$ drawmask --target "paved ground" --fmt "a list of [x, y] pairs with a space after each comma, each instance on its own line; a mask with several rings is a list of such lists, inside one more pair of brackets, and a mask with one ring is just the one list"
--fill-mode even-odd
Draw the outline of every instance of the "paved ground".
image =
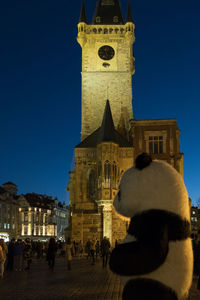
[[[93, 267], [90, 262], [85, 259], [73, 259], [72, 271], [68, 271], [65, 259], [61, 258], [57, 258], [54, 271], [48, 269], [47, 262], [43, 259], [33, 261], [31, 271], [15, 272], [6, 272], [4, 279], [0, 281], [0, 299], [9, 300], [41, 300], [45, 299], [50, 300], [67, 300], [71, 299], [73, 300], [77, 299], [84, 300], [100, 300], [104, 299], [109, 300], [117, 300], [121, 299], [122, 288], [118, 276], [112, 274], [109, 269], [102, 269], [100, 259]], [[200, 291], [195, 289], [196, 281], [194, 283], [188, 300], [200, 300]]]

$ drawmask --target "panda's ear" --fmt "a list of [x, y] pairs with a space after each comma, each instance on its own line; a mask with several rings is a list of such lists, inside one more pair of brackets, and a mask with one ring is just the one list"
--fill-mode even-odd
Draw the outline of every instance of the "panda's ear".
[[145, 168], [151, 164], [152, 160], [151, 156], [150, 155], [146, 153], [141, 153], [143, 154], [138, 155], [135, 161], [135, 167], [140, 170], [141, 170]]

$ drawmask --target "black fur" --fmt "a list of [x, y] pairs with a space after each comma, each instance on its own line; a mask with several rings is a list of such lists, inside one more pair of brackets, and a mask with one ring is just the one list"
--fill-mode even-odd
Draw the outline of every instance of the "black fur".
[[144, 169], [145, 168], [151, 164], [152, 160], [151, 156], [146, 153], [141, 153], [143, 154], [138, 155], [135, 161], [135, 167], [140, 170]]
[[161, 210], [149, 210], [132, 218], [128, 229], [128, 233], [135, 236], [136, 240], [135, 242], [120, 244], [112, 251], [110, 259], [110, 267], [112, 271], [120, 275], [128, 276], [145, 274], [153, 271], [163, 264], [168, 253], [168, 247], [169, 241], [182, 240], [190, 237], [190, 224], [187, 220], [183, 220], [179, 215]]
[[155, 270], [161, 265], [163, 264], [168, 253], [168, 233], [167, 226], [163, 224], [157, 226], [156, 234], [150, 235], [148, 231], [144, 232], [141, 238], [137, 241], [129, 243], [120, 244], [112, 251], [110, 259], [110, 269], [117, 274], [126, 276], [146, 274]]
[[123, 292], [122, 297], [123, 300], [128, 300], [132, 299], [137, 300], [178, 300], [178, 298], [173, 290], [172, 290], [158, 281], [147, 279], [138, 279], [134, 280], [130, 280], [126, 285], [124, 288]]
[[162, 234], [162, 228], [160, 233], [160, 227], [167, 226], [168, 234], [168, 240], [170, 241], [183, 240], [190, 237], [191, 233], [190, 228], [190, 224], [187, 220], [183, 219], [178, 215], [174, 213], [161, 210], [157, 210], [153, 210], [144, 211], [143, 213], [136, 215], [132, 218], [127, 232], [130, 234], [135, 236], [138, 240], [148, 239], [160, 239], [160, 235]]

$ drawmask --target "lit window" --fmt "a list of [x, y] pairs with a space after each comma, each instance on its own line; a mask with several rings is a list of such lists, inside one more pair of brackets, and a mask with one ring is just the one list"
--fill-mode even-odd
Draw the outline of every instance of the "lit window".
[[7, 224], [7, 228], [10, 229], [10, 224]]
[[23, 209], [19, 208], [19, 212], [21, 212], [21, 210]]
[[4, 224], [4, 229], [8, 228], [7, 227], [7, 224], [5, 222]]
[[15, 229], [15, 224], [14, 225], [13, 223], [12, 228]]
[[197, 212], [193, 211], [192, 210], [192, 214], [195, 214]]

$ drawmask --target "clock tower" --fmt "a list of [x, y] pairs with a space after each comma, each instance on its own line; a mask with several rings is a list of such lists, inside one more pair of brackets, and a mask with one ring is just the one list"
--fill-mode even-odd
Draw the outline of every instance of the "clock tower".
[[68, 185], [68, 191], [70, 191], [70, 205], [69, 234], [74, 241], [81, 241], [85, 245], [88, 240], [95, 239], [101, 241], [105, 235], [114, 246], [116, 240], [123, 241], [130, 220], [118, 215], [112, 204], [114, 198], [118, 192], [119, 183], [124, 171], [133, 166], [135, 158], [142, 152], [150, 153], [153, 159], [161, 159], [168, 162], [183, 175], [183, 155], [180, 151], [180, 133], [175, 119], [157, 120], [133, 120], [132, 99], [132, 76], [135, 72], [134, 65], [134, 59], [132, 47], [135, 40], [134, 33], [134, 25], [130, 5], [128, 7], [126, 21], [124, 22], [118, 0], [98, 0], [95, 12], [92, 20], [92, 24], [88, 24], [86, 17], [84, 2], [83, 1], [78, 27], [78, 35], [77, 39], [82, 48], [82, 108], [81, 141], [75, 148], [75, 167], [70, 173], [70, 179]]
[[134, 31], [135, 27], [133, 21], [129, 3], [127, 14], [126, 22], [124, 22], [118, 0], [98, 0], [91, 24], [87, 23], [84, 2], [82, 6], [78, 27], [78, 34], [77, 39], [82, 49], [82, 111], [81, 134], [81, 140], [83, 140], [96, 130], [101, 124], [107, 98], [109, 100], [115, 128], [125, 137], [128, 137], [129, 131], [129, 121], [133, 118], [132, 99], [132, 76], [135, 72], [133, 51], [132, 47], [135, 40]]

